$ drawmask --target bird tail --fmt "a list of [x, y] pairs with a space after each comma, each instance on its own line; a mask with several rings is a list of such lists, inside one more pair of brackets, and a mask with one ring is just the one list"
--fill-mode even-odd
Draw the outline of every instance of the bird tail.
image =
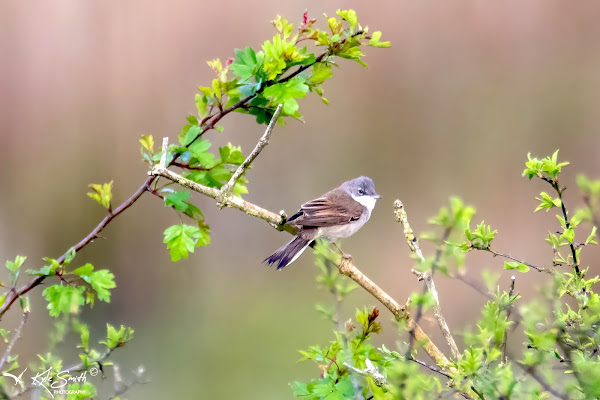
[[304, 251], [310, 244], [314, 238], [313, 236], [301, 231], [288, 243], [283, 246], [270, 256], [264, 260], [268, 265], [277, 264], [277, 270], [281, 269], [295, 261]]

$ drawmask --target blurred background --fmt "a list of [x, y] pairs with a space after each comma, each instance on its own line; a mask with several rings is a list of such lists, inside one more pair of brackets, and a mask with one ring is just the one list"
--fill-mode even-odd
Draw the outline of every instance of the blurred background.
[[[499, 231], [496, 248], [539, 265], [550, 265], [552, 253], [544, 241], [547, 231], [559, 228], [553, 213], [534, 213], [536, 194], [549, 188], [521, 177], [527, 153], [543, 157], [560, 148], [560, 158], [571, 162], [561, 180], [569, 187], [564, 200], [569, 209], [583, 205], [573, 182], [577, 171], [600, 178], [600, 39], [600, 6], [594, 1], [566, 5], [560, 1], [444, 2], [385, 1], [217, 2], [180, 0], [175, 2], [47, 1], [23, 2], [0, 0], [0, 260], [28, 255], [27, 268], [39, 268], [44, 256], [57, 257], [88, 233], [104, 215], [102, 208], [86, 196], [87, 184], [114, 181], [114, 203], [124, 201], [146, 178], [147, 166], [140, 161], [138, 140], [141, 134], [175, 138], [188, 113], [195, 113], [194, 98], [198, 85], [207, 85], [214, 76], [204, 61], [233, 56], [233, 49], [259, 45], [275, 33], [269, 22], [278, 14], [298, 23], [305, 9], [324, 26], [323, 12], [332, 16], [338, 8], [355, 8], [362, 24], [383, 32], [383, 40], [392, 41], [391, 49], [365, 48], [368, 69], [346, 60], [325, 87], [328, 107], [313, 95], [300, 103], [306, 122], [290, 121], [285, 128], [276, 127], [271, 142], [249, 173], [249, 200], [274, 211], [294, 212], [300, 204], [358, 175], [370, 175], [382, 197], [367, 226], [342, 244], [362, 270], [400, 302], [422, 287], [410, 272], [412, 264], [400, 227], [393, 220], [392, 201], [401, 198], [417, 233], [428, 229], [426, 222], [454, 194], [478, 208], [474, 221], [484, 220]], [[280, 273], [263, 266], [260, 261], [290, 238], [235, 210], [219, 210], [211, 199], [193, 196], [212, 228], [212, 243], [179, 263], [171, 263], [161, 233], [180, 219], [157, 198], [147, 195], [105, 229], [103, 237], [77, 255], [76, 264], [90, 263], [115, 272], [117, 285], [110, 304], [99, 304], [81, 317], [93, 327], [92, 339], [103, 339], [106, 323], [131, 325], [136, 331], [135, 340], [114, 354], [126, 377], [139, 364], [146, 366], [151, 383], [133, 388], [125, 398], [184, 398], [200, 391], [206, 398], [292, 398], [289, 381], [318, 377], [320, 370], [308, 363], [297, 364], [300, 349], [332, 339], [332, 326], [313, 309], [315, 301], [330, 302], [329, 295], [317, 289], [312, 255], [308, 253]], [[468, 287], [440, 276], [438, 282], [442, 306], [451, 328], [458, 332], [474, 322], [485, 299]], [[31, 293], [34, 312], [17, 347], [22, 366], [46, 349], [50, 321], [38, 288]], [[249, 152], [264, 131], [249, 116], [231, 115], [224, 120], [225, 134], [209, 133], [216, 145], [230, 141]], [[484, 269], [502, 271], [502, 260], [476, 256], [466, 259], [474, 278]], [[534, 284], [547, 278], [532, 271], [525, 277], [518, 275], [516, 289], [528, 297]], [[374, 300], [358, 289], [344, 306], [348, 318], [356, 306], [375, 305]], [[385, 332], [376, 339], [389, 345], [399, 338], [388, 313], [382, 311]], [[584, 252], [583, 263], [599, 273], [596, 249]], [[3, 318], [2, 328], [12, 329], [20, 317], [16, 307]], [[426, 319], [423, 326], [445, 350], [435, 322]], [[75, 337], [64, 346], [64, 354], [74, 360]], [[504, 273], [500, 282], [508, 287], [509, 274]], [[110, 384], [100, 397], [110, 396]]]

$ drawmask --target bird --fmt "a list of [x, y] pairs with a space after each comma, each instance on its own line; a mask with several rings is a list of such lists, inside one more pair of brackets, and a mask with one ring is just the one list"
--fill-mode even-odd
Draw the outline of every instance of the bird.
[[298, 212], [285, 221], [297, 227], [298, 231], [293, 239], [264, 260], [267, 265], [277, 264], [278, 271], [295, 261], [314, 240], [321, 238], [330, 241], [349, 237], [358, 231], [369, 219], [377, 201], [381, 196], [376, 192], [373, 180], [365, 176], [361, 176], [345, 182], [338, 187], [326, 193], [320, 197], [302, 204]]

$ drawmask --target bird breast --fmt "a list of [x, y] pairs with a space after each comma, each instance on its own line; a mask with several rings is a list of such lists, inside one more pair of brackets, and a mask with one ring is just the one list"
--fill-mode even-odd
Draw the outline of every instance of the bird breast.
[[338, 239], [350, 237], [355, 233], [369, 220], [371, 212], [368, 209], [363, 212], [361, 216], [358, 220], [352, 221], [346, 224], [334, 226], [326, 227], [322, 227], [318, 228], [318, 235], [316, 236], [322, 237], [328, 240], [333, 241]]

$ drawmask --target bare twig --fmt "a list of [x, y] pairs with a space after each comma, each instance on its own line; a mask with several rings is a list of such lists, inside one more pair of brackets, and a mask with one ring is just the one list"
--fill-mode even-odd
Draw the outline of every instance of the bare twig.
[[221, 191], [225, 196], [229, 196], [238, 180], [242, 176], [253, 161], [268, 144], [272, 131], [281, 111], [283, 105], [279, 103], [263, 135], [257, 143], [254, 149], [244, 161], [237, 169], [231, 177], [227, 184], [226, 184], [221, 187]]
[[24, 310], [23, 315], [21, 322], [14, 332], [13, 336], [6, 349], [3, 355], [0, 359], [0, 373], [4, 365], [17, 341], [21, 336], [21, 332], [28, 319], [30, 312], [29, 308]]
[[[438, 295], [433, 278], [430, 272], [419, 272], [414, 269], [412, 270], [419, 278], [419, 280], [424, 280], [435, 302], [433, 307], [435, 316], [443, 335], [450, 348], [454, 358], [460, 358], [460, 352], [452, 335], [445, 319], [442, 313]], [[409, 248], [418, 256], [421, 261], [425, 261], [419, 246], [418, 240], [414, 234], [412, 229], [409, 224], [406, 211], [404, 208], [403, 203], [399, 200], [394, 201], [394, 212], [396, 217], [396, 221], [402, 224], [404, 228], [404, 232]]]

